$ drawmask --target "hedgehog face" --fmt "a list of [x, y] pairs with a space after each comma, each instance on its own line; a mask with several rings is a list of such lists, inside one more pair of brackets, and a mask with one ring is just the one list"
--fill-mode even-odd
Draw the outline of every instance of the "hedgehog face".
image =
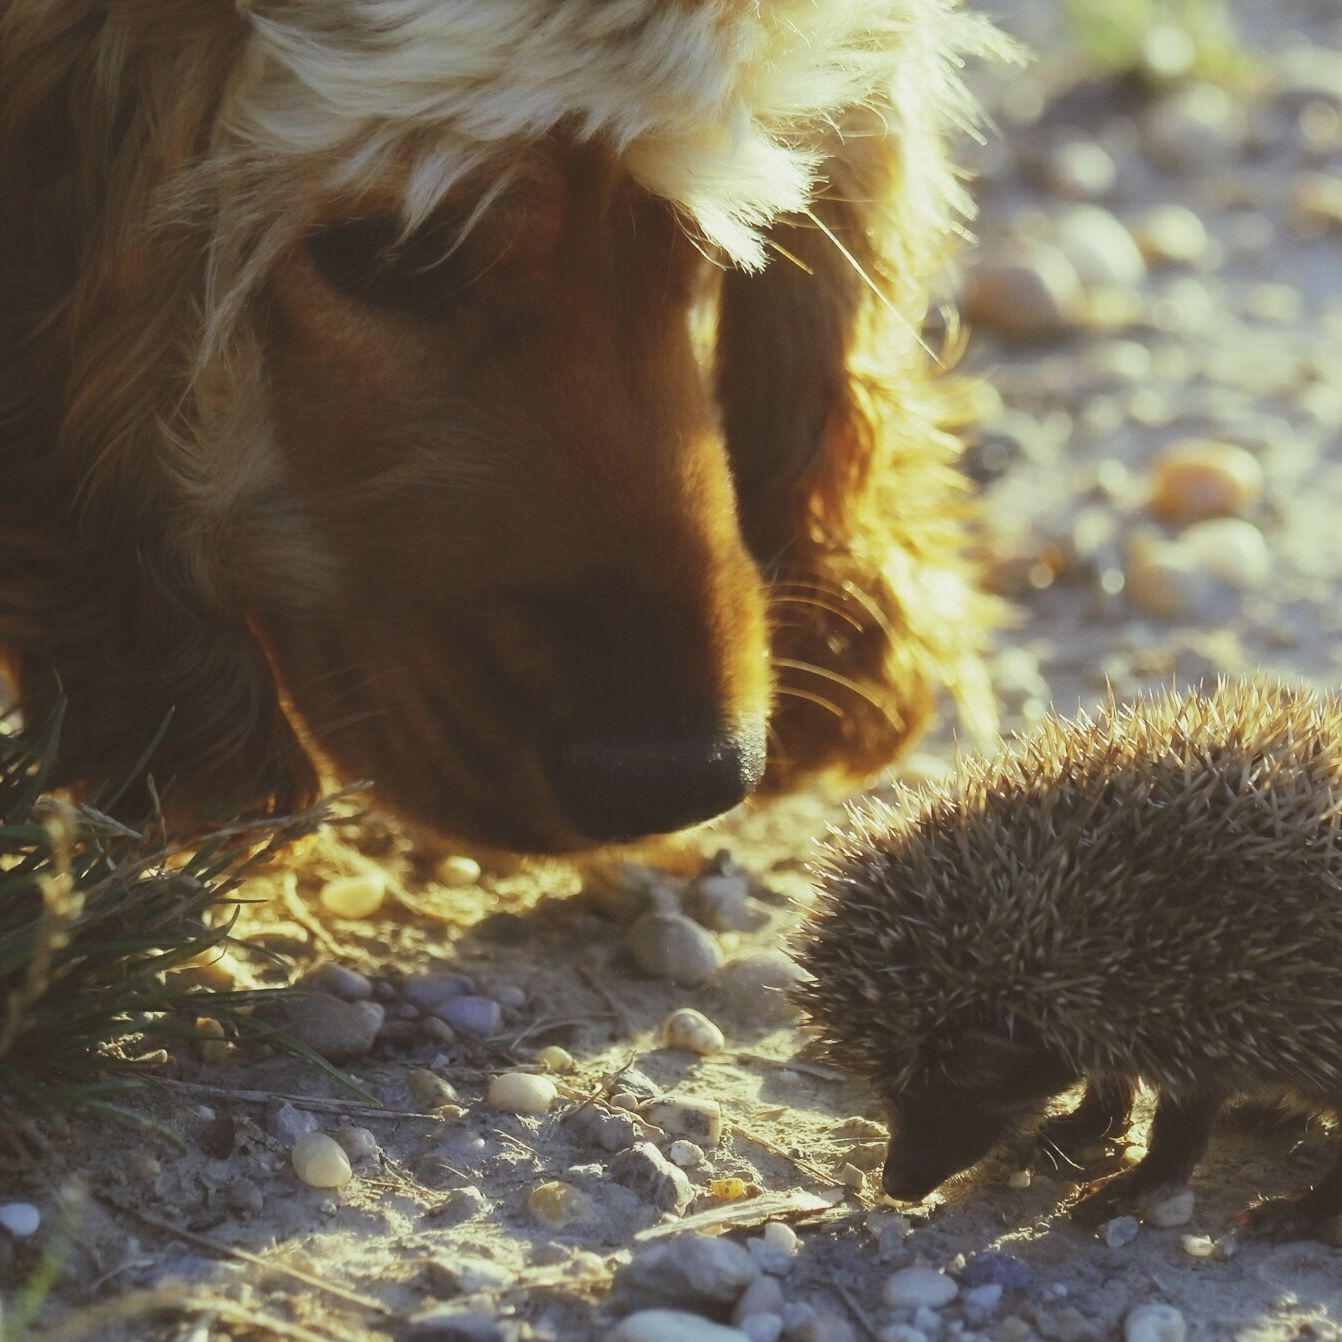
[[1078, 1080], [1075, 1070], [1040, 1046], [986, 1031], [967, 1031], [948, 1049], [942, 1050], [938, 1063], [889, 1096], [892, 1135], [881, 1180], [885, 1193], [901, 1201], [919, 1201], [949, 1178], [975, 1165], [1010, 1136], [1033, 1129], [1042, 1117], [1048, 1101]]

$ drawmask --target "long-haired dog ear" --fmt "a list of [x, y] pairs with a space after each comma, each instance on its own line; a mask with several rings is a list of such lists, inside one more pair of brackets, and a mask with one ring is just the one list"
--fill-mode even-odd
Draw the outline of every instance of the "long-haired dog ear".
[[939, 687], [949, 686], [975, 731], [989, 728], [993, 706], [979, 654], [994, 606], [974, 591], [963, 548], [964, 484], [955, 468], [954, 407], [958, 392], [921, 340], [928, 276], [944, 260], [949, 240], [937, 217], [926, 218], [904, 147], [875, 110], [852, 114], [836, 134], [822, 172], [827, 184], [807, 215], [784, 218], [770, 230], [771, 263], [761, 274], [728, 274], [720, 300], [716, 384], [748, 543], [770, 583], [778, 696], [767, 786], [783, 789], [807, 774], [834, 769], [857, 778], [888, 763], [925, 723]]
[[[66, 782], [117, 788], [158, 739], [146, 765], [176, 815], [187, 816], [206, 803], [295, 807], [315, 791], [313, 769], [285, 717], [267, 660], [218, 572], [204, 571], [189, 542], [201, 528], [185, 518], [179, 497], [200, 473], [178, 438], [189, 349], [185, 334], [199, 324], [200, 245], [184, 245], [153, 216], [167, 164], [204, 142], [223, 70], [220, 47], [235, 40], [236, 19], [205, 12], [194, 27], [185, 21], [201, 7], [130, 5], [117, 8], [80, 4], [20, 7], [0, 16], [0, 287], [0, 634], [26, 721], [36, 726], [64, 705], [59, 774]], [[123, 71], [132, 27], [145, 40], [180, 43], [184, 62], [156, 81]], [[128, 792], [121, 811], [131, 816], [139, 803]]]
[[121, 794], [117, 812], [135, 821], [148, 810], [151, 778], [173, 822], [248, 811], [289, 813], [310, 803], [318, 789], [314, 768], [285, 716], [267, 659], [243, 619], [201, 611], [198, 595], [154, 572], [142, 548], [120, 555], [104, 546], [86, 568], [47, 569], [44, 581], [17, 595], [36, 598], [24, 607], [42, 615], [29, 620], [27, 629], [2, 630], [16, 648], [18, 700], [26, 722], [35, 726], [62, 712], [56, 782], [78, 785], [94, 795]]

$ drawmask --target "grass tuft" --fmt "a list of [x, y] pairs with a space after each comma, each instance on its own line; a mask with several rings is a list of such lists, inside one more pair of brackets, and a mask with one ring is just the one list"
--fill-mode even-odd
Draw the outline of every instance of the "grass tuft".
[[[295, 816], [234, 819], [193, 830], [190, 838], [169, 836], [157, 812], [135, 827], [111, 817], [95, 803], [75, 804], [47, 788], [60, 731], [60, 716], [31, 734], [0, 732], [0, 1102], [100, 1109], [115, 1116], [115, 1093], [135, 1083], [132, 1056], [161, 1037], [180, 1039], [198, 1017], [216, 1017], [232, 1035], [252, 1030], [245, 1008], [265, 995], [259, 992], [221, 992], [185, 985], [183, 977], [169, 972], [231, 941], [238, 886], [290, 844], [312, 833], [331, 816], [329, 801]], [[267, 1035], [268, 1042], [284, 1048], [283, 1036]]]

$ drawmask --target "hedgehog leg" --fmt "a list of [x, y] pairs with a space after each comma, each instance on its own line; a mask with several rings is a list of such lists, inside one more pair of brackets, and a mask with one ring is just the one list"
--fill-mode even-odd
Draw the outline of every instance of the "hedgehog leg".
[[1084, 1095], [1075, 1108], [1046, 1122], [1040, 1131], [1040, 1140], [1068, 1155], [1077, 1148], [1120, 1136], [1126, 1130], [1136, 1089], [1131, 1081], [1118, 1077], [1102, 1077], [1088, 1081]]
[[1249, 1236], [1281, 1241], [1320, 1238], [1336, 1243], [1336, 1237], [1328, 1232], [1341, 1228], [1330, 1224], [1342, 1217], [1342, 1154], [1328, 1173], [1306, 1193], [1293, 1197], [1265, 1200], [1243, 1211], [1235, 1219], [1235, 1224]]
[[1095, 1223], [1117, 1214], [1158, 1189], [1184, 1184], [1207, 1147], [1220, 1105], [1219, 1097], [1201, 1095], [1175, 1099], [1163, 1094], [1158, 1100], [1149, 1135], [1147, 1156], [1135, 1167], [1092, 1182], [1072, 1206], [1072, 1214], [1081, 1221]]

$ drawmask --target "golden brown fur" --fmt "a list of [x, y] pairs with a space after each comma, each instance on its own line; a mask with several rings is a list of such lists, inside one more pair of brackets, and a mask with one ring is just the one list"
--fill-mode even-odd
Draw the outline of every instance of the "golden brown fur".
[[[917, 338], [929, 272], [944, 258], [953, 203], [937, 124], [865, 100], [813, 134], [820, 173], [815, 204], [767, 225], [771, 265], [756, 274], [724, 266], [708, 218], [648, 190], [652, 158], [566, 122], [494, 145], [424, 204], [434, 127], [407, 130], [347, 171], [325, 147], [284, 158], [242, 151], [255, 26], [287, 6], [192, 0], [0, 0], [0, 632], [31, 722], [67, 699], [62, 772], [70, 782], [121, 778], [172, 714], [150, 766], [186, 809], [252, 799], [289, 807], [312, 793], [320, 767], [374, 780], [389, 806], [450, 836], [526, 851], [560, 851], [700, 818], [694, 798], [650, 802], [649, 819], [577, 823], [562, 795], [608, 764], [620, 792], [622, 742], [645, 753], [630, 777], [645, 780], [682, 738], [726, 740], [745, 757], [771, 707], [769, 786], [785, 787], [821, 769], [863, 774], [887, 762], [924, 722], [939, 684], [983, 709], [977, 649], [984, 608], [964, 583], [946, 397]], [[577, 783], [556, 784], [555, 758], [577, 740], [585, 751]], [[712, 356], [702, 350], [703, 312], [715, 321]]]

